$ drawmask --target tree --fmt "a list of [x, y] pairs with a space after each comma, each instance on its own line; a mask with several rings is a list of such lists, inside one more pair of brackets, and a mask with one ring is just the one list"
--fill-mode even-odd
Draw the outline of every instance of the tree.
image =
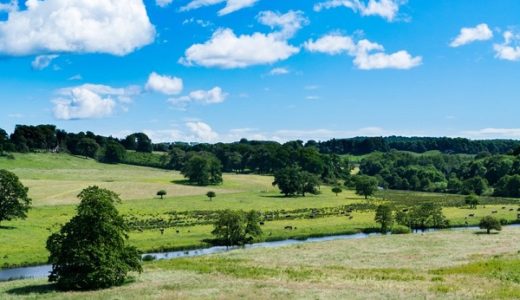
[[366, 200], [367, 199], [374, 194], [378, 187], [378, 182], [376, 178], [371, 176], [363, 175], [359, 175], [355, 180], [355, 182], [356, 194], [364, 196]]
[[501, 231], [502, 227], [500, 221], [496, 218], [492, 216], [484, 216], [480, 221], [479, 227], [482, 229], [485, 229], [487, 232], [487, 234], [490, 234], [491, 230]]
[[247, 213], [240, 211], [225, 210], [220, 212], [214, 226], [212, 233], [216, 238], [216, 243], [226, 246], [244, 245], [253, 241], [262, 235], [262, 231], [259, 225], [259, 213], [255, 211], [251, 211]]
[[197, 154], [193, 154], [189, 159], [181, 172], [188, 179], [190, 183], [195, 184], [202, 186], [213, 185], [222, 183], [222, 165], [220, 161], [212, 154], [206, 153], [201, 153]]
[[463, 182], [462, 191], [463, 194], [475, 194], [480, 196], [480, 195], [484, 194], [488, 187], [487, 181], [481, 177], [477, 176], [466, 180]]
[[391, 227], [394, 221], [393, 212], [392, 208], [388, 205], [379, 205], [376, 210], [375, 219], [375, 221], [381, 225], [381, 232], [383, 233], [387, 233]]
[[498, 181], [494, 193], [495, 196], [512, 197], [520, 197], [520, 175], [514, 175], [510, 176], [508, 175], [503, 177]]
[[122, 161], [126, 158], [126, 150], [122, 145], [117, 142], [113, 141], [109, 141], [106, 146], [104, 152], [103, 161], [107, 163], [118, 163]]
[[208, 191], [206, 194], [206, 195], [209, 199], [211, 202], [212, 198], [216, 197], [216, 193], [213, 191]]
[[159, 190], [156, 195], [157, 195], [158, 197], [159, 195], [162, 200], [164, 196], [168, 194], [167, 193], [165, 190]]
[[82, 138], [78, 143], [76, 147], [76, 149], [80, 155], [85, 156], [86, 158], [90, 157], [91, 158], [95, 158], [98, 151], [99, 151], [100, 147], [97, 142], [93, 139], [89, 138]]
[[64, 290], [86, 290], [104, 288], [123, 284], [128, 272], [133, 271], [141, 272], [140, 256], [136, 248], [126, 245], [128, 229], [123, 217], [119, 215], [114, 203], [121, 201], [118, 195], [111, 191], [93, 186], [82, 191], [78, 196], [81, 201], [77, 209], [77, 214], [56, 233], [52, 234], [47, 241], [47, 248], [50, 252], [49, 261], [52, 265], [52, 270], [48, 280], [56, 283], [58, 288]]
[[28, 188], [24, 187], [16, 175], [6, 170], [0, 170], [0, 223], [3, 221], [15, 219], [24, 219], [27, 217], [27, 213], [31, 205], [31, 199], [27, 196]]
[[[443, 228], [448, 225], [448, 221], [444, 215], [442, 211], [442, 207], [436, 203], [424, 203], [417, 206], [412, 207], [409, 211], [409, 220], [411, 224], [408, 225], [413, 229], [419, 229], [424, 230], [427, 228]], [[406, 225], [405, 223], [400, 225]]]
[[285, 196], [294, 195], [300, 195], [304, 196], [307, 194], [305, 193], [318, 194], [318, 188], [320, 183], [318, 177], [315, 175], [306, 171], [302, 171], [299, 167], [292, 166], [281, 169], [274, 174], [275, 179], [272, 186], [276, 185]]
[[479, 204], [479, 199], [474, 195], [470, 195], [465, 197], [465, 204], [469, 206], [472, 209], [476, 209], [478, 204]]
[[342, 193], [342, 189], [339, 187], [337, 186], [332, 188], [332, 192], [336, 194], [337, 197], [339, 193]]

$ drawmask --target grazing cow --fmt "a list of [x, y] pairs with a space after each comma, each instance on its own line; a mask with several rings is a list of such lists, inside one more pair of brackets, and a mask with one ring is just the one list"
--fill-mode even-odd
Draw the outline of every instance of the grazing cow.
[[261, 225], [265, 225], [266, 224], [262, 221], [258, 223]]
[[353, 216], [351, 216], [350, 215], [349, 220], [353, 219]]
[[476, 215], [474, 214], [469, 214], [469, 217], [474, 217]]
[[285, 228], [283, 229], [288, 230], [293, 230], [293, 227], [291, 226], [285, 226]]
[[498, 212], [499, 211], [496, 210], [492, 211], [492, 214], [497, 214]]
[[408, 209], [403, 209], [402, 212], [408, 212], [410, 210]]
[[164, 233], [164, 228], [161, 228], [160, 231], [161, 235], [165, 234]]
[[508, 211], [514, 211], [514, 209], [512, 208]]
[[502, 206], [502, 209], [506, 209], [505, 205], [503, 208]]
[[176, 233], [179, 234], [181, 232], [178, 230], [176, 230]]

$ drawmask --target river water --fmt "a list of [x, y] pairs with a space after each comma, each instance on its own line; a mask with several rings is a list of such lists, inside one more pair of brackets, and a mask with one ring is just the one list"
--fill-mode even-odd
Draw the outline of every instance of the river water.
[[[290, 239], [278, 241], [256, 243], [247, 245], [244, 247], [232, 247], [218, 246], [193, 250], [164, 252], [143, 254], [143, 256], [153, 256], [156, 260], [181, 258], [186, 257], [194, 257], [222, 253], [240, 249], [271, 248], [297, 244], [321, 242], [339, 240], [361, 239], [381, 235], [380, 233], [359, 233], [355, 234], [326, 236], [322, 237], [310, 238], [303, 240]], [[0, 281], [4, 281], [20, 279], [35, 278], [43, 278], [48, 276], [51, 270], [51, 265], [42, 265], [40, 266], [16, 268], [0, 270]], [[454, 227], [447, 230], [478, 230], [478, 227]], [[507, 227], [519, 227], [520, 223], [514, 225], [510, 225]], [[430, 229], [427, 232], [437, 231], [434, 229]], [[422, 231], [414, 232], [415, 233], [423, 233]]]

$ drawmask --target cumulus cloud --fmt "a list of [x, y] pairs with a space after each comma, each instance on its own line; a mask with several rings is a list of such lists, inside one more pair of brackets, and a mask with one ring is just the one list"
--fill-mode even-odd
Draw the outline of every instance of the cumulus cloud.
[[329, 9], [339, 7], [346, 7], [363, 16], [379, 16], [389, 21], [393, 21], [396, 17], [399, 11], [400, 5], [404, 4], [407, 1], [399, 0], [370, 0], [367, 2], [360, 0], [330, 0], [321, 2], [314, 5], [314, 10], [318, 12], [324, 9]]
[[206, 67], [231, 68], [242, 68], [254, 65], [267, 64], [271, 64], [286, 59], [299, 52], [299, 48], [289, 44], [287, 40], [293, 36], [297, 30], [301, 28], [307, 21], [301, 12], [288, 11], [290, 12], [283, 14], [272, 12], [263, 12], [259, 14], [258, 19], [260, 23], [275, 28], [280, 28], [277, 31], [267, 34], [257, 32], [250, 35], [243, 35], [237, 36], [232, 29], [219, 29], [214, 32], [210, 40], [202, 44], [194, 44], [185, 51], [185, 56], [178, 61], [186, 66], [197, 65]]
[[494, 44], [495, 56], [500, 59], [504, 60], [515, 61], [520, 61], [520, 46], [517, 44], [520, 40], [520, 35], [514, 33], [510, 31], [506, 31], [503, 35], [504, 39], [504, 42], [500, 44]]
[[179, 78], [165, 75], [160, 75], [153, 71], [149, 76], [148, 80], [145, 86], [145, 90], [157, 92], [167, 95], [175, 95], [181, 93], [183, 89], [183, 80]]
[[277, 75], [283, 75], [288, 74], [290, 73], [288, 69], [284, 68], [273, 68], [269, 73], [269, 74], [274, 76]]
[[187, 11], [207, 6], [210, 6], [218, 4], [225, 3], [225, 7], [218, 11], [218, 15], [223, 16], [235, 12], [244, 8], [250, 7], [260, 0], [193, 0], [179, 10], [183, 11]]
[[193, 122], [187, 122], [186, 125], [192, 134], [198, 139], [202, 141], [208, 142], [216, 140], [219, 136], [208, 124], [200, 121], [195, 121]]
[[304, 43], [304, 48], [310, 52], [321, 53], [332, 55], [345, 54], [354, 57], [353, 63], [358, 68], [363, 70], [382, 69], [409, 69], [418, 66], [422, 63], [422, 57], [418, 56], [414, 57], [407, 52], [403, 50], [388, 54], [384, 52], [385, 50], [383, 46], [365, 39], [356, 42], [350, 37], [337, 34], [331, 34], [322, 37], [314, 41], [310, 40]]
[[294, 36], [295, 33], [301, 29], [301, 28], [309, 23], [308, 19], [305, 17], [303, 12], [299, 11], [290, 11], [284, 14], [278, 12], [268, 11], [264, 11], [259, 13], [257, 17], [258, 21], [262, 24], [270, 27], [274, 29], [280, 28], [280, 31], [271, 34], [277, 36], [281, 39], [288, 39]]
[[493, 33], [490, 29], [487, 24], [483, 23], [475, 27], [469, 28], [462, 28], [458, 36], [450, 43], [450, 47], [458, 47], [477, 41], [483, 41], [491, 39], [493, 37]]
[[89, 119], [106, 117], [113, 114], [117, 106], [127, 104], [131, 102], [133, 96], [139, 94], [140, 90], [137, 86], [131, 86], [124, 88], [115, 88], [107, 85], [85, 84], [84, 85], [68, 88], [61, 89], [57, 91], [58, 97], [53, 100], [54, 106], [53, 110], [55, 118], [62, 120], [66, 120]]
[[155, 35], [155, 30], [148, 17], [142, 0], [48, 0], [44, 1], [27, 0], [25, 9], [10, 11], [7, 20], [0, 23], [0, 54], [19, 56], [37, 54], [70, 52], [79, 53], [106, 53], [116, 55], [125, 55], [152, 42]]
[[304, 43], [304, 48], [310, 52], [314, 52], [325, 53], [331, 55], [335, 55], [343, 53], [348, 53], [353, 52], [356, 47], [356, 45], [351, 37], [338, 34], [329, 34], [331, 35], [326, 35], [314, 41], [310, 40]]
[[166, 7], [170, 5], [173, 1], [174, 0], [156, 0], [155, 2], [157, 6], [162, 7]]
[[12, 0], [8, 3], [0, 3], [0, 13], [3, 12], [8, 12], [16, 11], [18, 8], [18, 0]]
[[36, 70], [42, 70], [46, 68], [51, 64], [53, 60], [59, 57], [58, 55], [41, 55], [36, 57], [35, 58], [31, 64], [32, 68]]
[[216, 104], [224, 102], [229, 95], [223, 91], [222, 88], [217, 86], [209, 90], [196, 90], [189, 93], [188, 95], [176, 98], [172, 98], [168, 100], [168, 102], [180, 109], [184, 109], [189, 103], [194, 102], [205, 104]]

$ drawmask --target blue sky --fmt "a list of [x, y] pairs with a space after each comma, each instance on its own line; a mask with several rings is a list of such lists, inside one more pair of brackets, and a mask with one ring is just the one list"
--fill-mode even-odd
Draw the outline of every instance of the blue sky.
[[12, 132], [15, 124], [54, 124], [69, 131], [90, 131], [120, 137], [135, 131], [144, 131], [156, 141], [233, 141], [241, 138], [285, 140], [296, 139], [314, 139], [321, 140], [362, 135], [399, 135], [460, 136], [472, 138], [520, 138], [520, 125], [516, 114], [520, 109], [520, 27], [520, 1], [420, 0], [193, 0], [157, 1], [127, 0], [68, 0], [22, 1], [0, 0], [0, 127]]

